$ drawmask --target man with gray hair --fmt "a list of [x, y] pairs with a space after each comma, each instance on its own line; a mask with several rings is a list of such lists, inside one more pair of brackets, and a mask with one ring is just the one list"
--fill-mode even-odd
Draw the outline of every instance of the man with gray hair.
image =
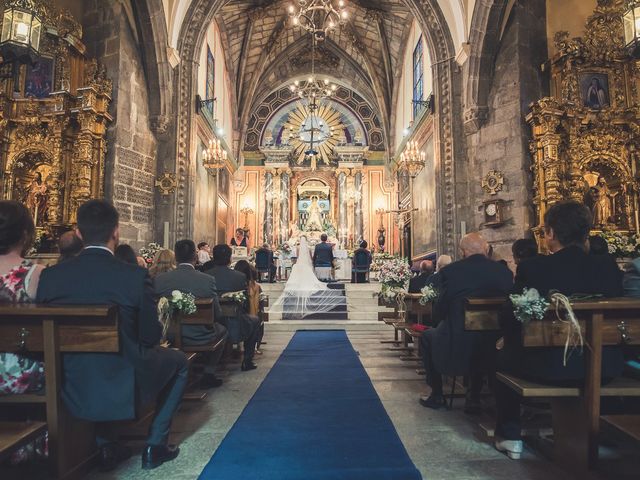
[[434, 273], [434, 266], [432, 261], [428, 260], [423, 260], [420, 264], [420, 273], [416, 276], [411, 279], [409, 285], [409, 293], [420, 293], [421, 289], [430, 284]]
[[422, 333], [421, 344], [427, 384], [432, 388], [430, 396], [421, 398], [420, 402], [423, 406], [436, 409], [445, 406], [442, 384], [442, 374], [457, 376], [469, 375], [472, 380], [465, 407], [466, 413], [476, 413], [480, 410], [479, 395], [482, 385], [482, 373], [489, 371], [493, 356], [491, 348], [495, 346], [494, 333], [468, 332], [464, 330], [464, 302], [466, 298], [476, 296], [503, 296], [509, 293], [513, 284], [513, 277], [511, 272], [505, 265], [488, 259], [489, 245], [479, 233], [473, 232], [463, 237], [459, 246], [462, 259], [449, 265], [438, 272], [438, 282], [439, 296], [433, 310], [434, 321], [438, 326]]

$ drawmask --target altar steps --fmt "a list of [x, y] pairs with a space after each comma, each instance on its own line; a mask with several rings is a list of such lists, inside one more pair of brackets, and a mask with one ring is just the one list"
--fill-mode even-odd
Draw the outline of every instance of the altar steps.
[[[302, 320], [286, 319], [279, 313], [270, 313], [270, 322], [293, 322], [297, 323], [308, 322], [309, 328], [321, 322], [334, 321], [326, 325], [339, 325], [352, 323], [356, 325], [378, 325], [378, 313], [383, 312], [393, 312], [393, 309], [379, 306], [375, 295], [380, 289], [380, 284], [375, 281], [371, 283], [354, 284], [338, 282], [329, 284], [329, 288], [336, 289], [344, 289], [346, 304], [340, 307], [340, 311], [333, 313], [315, 315], [306, 317]], [[284, 282], [270, 284], [262, 283], [263, 292], [269, 295], [272, 304], [279, 298], [284, 289]], [[346, 306], [346, 320], [344, 316], [344, 310]]]

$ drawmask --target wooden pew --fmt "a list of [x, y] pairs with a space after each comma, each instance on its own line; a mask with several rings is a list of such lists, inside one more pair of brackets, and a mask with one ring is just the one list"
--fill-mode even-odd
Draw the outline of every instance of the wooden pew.
[[465, 330], [472, 331], [495, 331], [500, 330], [499, 319], [500, 312], [507, 300], [507, 297], [492, 297], [490, 298], [468, 298], [465, 302]]
[[[42, 395], [26, 394], [0, 397], [0, 405], [33, 405], [35, 409], [44, 407], [46, 414], [46, 427], [49, 433], [49, 458], [51, 474], [58, 479], [78, 478], [89, 469], [93, 457], [96, 452], [93, 423], [77, 419], [70, 415], [63, 404], [61, 392], [62, 353], [119, 353], [119, 345], [117, 306], [58, 306], [25, 304], [9, 305], [0, 305], [0, 351], [17, 353], [24, 351], [44, 354], [46, 393]], [[0, 436], [0, 442], [6, 442], [0, 452], [6, 452], [39, 434], [42, 430], [42, 425], [22, 423], [13, 425], [13, 435]]]
[[[640, 345], [640, 300], [628, 298], [613, 298], [571, 302], [582, 331], [584, 339], [585, 377], [585, 389], [552, 387], [531, 382], [510, 375], [498, 374], [497, 378], [522, 396], [552, 398], [552, 403], [555, 440], [554, 445], [556, 458], [584, 471], [597, 465], [600, 427], [600, 396], [640, 396], [640, 382], [628, 379], [618, 379], [605, 386], [601, 386], [602, 347], [609, 345]], [[523, 343], [526, 348], [552, 347], [564, 347], [569, 326], [565, 323], [557, 321], [555, 311], [550, 309], [545, 319], [527, 323], [522, 327]], [[468, 299], [467, 308], [480, 313], [465, 316], [465, 328], [472, 330], [493, 330], [497, 327], [495, 321], [504, 302], [497, 299]], [[559, 398], [572, 399], [560, 402]]]

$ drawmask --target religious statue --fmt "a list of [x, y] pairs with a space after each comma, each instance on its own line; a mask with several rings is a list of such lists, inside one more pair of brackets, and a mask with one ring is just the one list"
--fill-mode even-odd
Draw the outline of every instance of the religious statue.
[[604, 226], [609, 223], [609, 219], [613, 216], [612, 199], [615, 195], [609, 189], [604, 178], [600, 177], [597, 184], [595, 195], [595, 200], [593, 208], [593, 218], [595, 226]]
[[319, 199], [317, 195], [311, 196], [311, 202], [307, 210], [308, 218], [307, 216], [306, 229], [308, 231], [321, 231], [323, 227], [323, 223], [321, 213], [321, 209], [319, 203]]
[[24, 204], [30, 212], [34, 220], [34, 224], [41, 227], [44, 223], [46, 218], [46, 213], [48, 193], [47, 187], [42, 178], [42, 174], [40, 172], [36, 172], [33, 180], [29, 186], [25, 195]]

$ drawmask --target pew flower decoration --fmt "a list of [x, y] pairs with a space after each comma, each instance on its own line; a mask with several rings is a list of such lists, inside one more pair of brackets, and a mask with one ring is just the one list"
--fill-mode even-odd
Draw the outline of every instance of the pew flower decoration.
[[234, 292], [229, 292], [222, 295], [221, 298], [230, 300], [240, 305], [244, 305], [247, 300], [247, 297], [245, 291], [238, 291]]
[[146, 246], [141, 248], [139, 251], [140, 256], [145, 260], [147, 266], [151, 266], [157, 253], [161, 250], [161, 246], [159, 244], [151, 242]]
[[422, 305], [426, 305], [438, 297], [438, 291], [431, 285], [427, 285], [421, 289], [422, 296], [418, 302]]
[[[383, 252], [381, 253], [377, 253], [373, 254], [372, 263], [370, 269], [371, 272], [379, 272], [383, 264], [387, 261], [396, 258], [391, 254]], [[353, 257], [353, 252], [351, 252], [349, 257]]]
[[165, 338], [173, 319], [177, 314], [188, 315], [195, 313], [197, 309], [194, 296], [188, 293], [184, 293], [178, 290], [174, 290], [170, 297], [160, 297], [157, 308], [159, 319], [163, 327], [163, 338]]
[[540, 295], [537, 289], [533, 288], [529, 289], [525, 288], [522, 294], [511, 294], [510, 299], [512, 303], [515, 317], [520, 323], [526, 323], [532, 320], [542, 320], [546, 313], [547, 309], [550, 304], [545, 298]]

